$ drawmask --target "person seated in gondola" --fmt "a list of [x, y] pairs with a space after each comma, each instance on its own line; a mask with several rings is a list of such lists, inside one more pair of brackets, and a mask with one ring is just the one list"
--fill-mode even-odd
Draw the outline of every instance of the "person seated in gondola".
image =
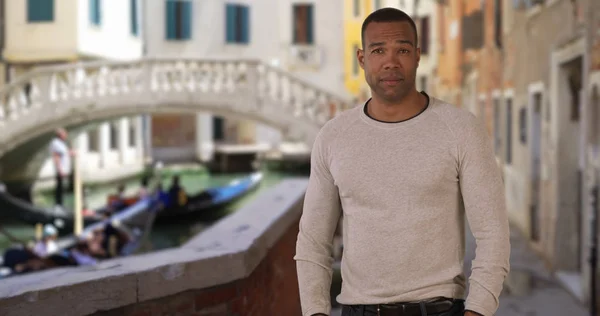
[[41, 239], [35, 245], [32, 250], [38, 257], [45, 257], [55, 253], [58, 249], [56, 241], [58, 234], [57, 229], [51, 224], [46, 224], [43, 229], [43, 234]]
[[119, 211], [124, 209], [127, 205], [125, 199], [124, 192], [125, 194], [125, 187], [123, 184], [119, 185], [117, 190], [117, 194], [113, 196], [111, 196], [109, 204], [109, 208], [115, 211]]
[[139, 199], [143, 199], [149, 196], [148, 188], [148, 184], [149, 182], [148, 177], [144, 176], [141, 181], [141, 185], [139, 190], [138, 193], [138, 197]]
[[5, 251], [3, 258], [4, 259], [3, 266], [10, 268], [15, 273], [20, 274], [29, 272], [38, 271], [50, 268], [64, 266], [71, 266], [78, 265], [78, 262], [72, 257], [68, 251], [63, 251], [49, 255], [45, 257], [41, 257], [25, 247], [26, 248], [12, 248]]
[[163, 205], [162, 206], [164, 209], [170, 205], [169, 194], [165, 191], [164, 190], [161, 183], [159, 181], [156, 186], [153, 196], [154, 201], [159, 203]]
[[76, 245], [70, 252], [70, 258], [78, 265], [95, 265], [98, 261], [89, 247], [88, 241], [84, 240], [80, 240]]
[[180, 207], [186, 205], [187, 201], [187, 195], [185, 191], [180, 184], [180, 178], [178, 175], [174, 175], [172, 180], [172, 184], [169, 190], [169, 199], [172, 205]]
[[[102, 249], [106, 252], [106, 256], [110, 258], [118, 256], [122, 248], [129, 240], [128, 236], [116, 227], [111, 221], [107, 221], [103, 229], [103, 234], [101, 243]], [[109, 212], [105, 213], [106, 218], [110, 218], [112, 214]]]

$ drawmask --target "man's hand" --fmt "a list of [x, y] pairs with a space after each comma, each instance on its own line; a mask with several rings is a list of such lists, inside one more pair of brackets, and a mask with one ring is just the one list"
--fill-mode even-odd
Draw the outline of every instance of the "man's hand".
[[70, 152], [69, 151], [71, 157], [73, 157], [77, 155], [77, 151], [75, 149], [71, 149]]
[[466, 312], [465, 310], [464, 316], [484, 316], [480, 314], [472, 311], [467, 310]]

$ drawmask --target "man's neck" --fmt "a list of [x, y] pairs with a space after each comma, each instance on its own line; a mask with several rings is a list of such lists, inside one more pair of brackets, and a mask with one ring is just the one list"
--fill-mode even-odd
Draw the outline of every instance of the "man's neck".
[[381, 99], [374, 95], [369, 102], [367, 109], [367, 114], [374, 119], [385, 122], [398, 122], [409, 119], [420, 113], [427, 104], [427, 97], [415, 90], [408, 95], [401, 101], [397, 103], [389, 103]]

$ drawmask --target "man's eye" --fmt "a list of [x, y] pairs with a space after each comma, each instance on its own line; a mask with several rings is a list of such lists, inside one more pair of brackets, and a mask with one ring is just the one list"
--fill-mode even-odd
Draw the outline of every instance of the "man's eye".
[[383, 53], [383, 49], [379, 48], [374, 50], [371, 52], [375, 54], [379, 54]]
[[399, 51], [403, 54], [408, 54], [410, 51], [406, 49], [402, 49]]

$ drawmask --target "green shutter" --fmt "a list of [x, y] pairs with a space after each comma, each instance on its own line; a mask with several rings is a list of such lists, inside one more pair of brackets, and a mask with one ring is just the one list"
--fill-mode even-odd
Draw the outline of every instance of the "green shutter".
[[170, 0], [165, 0], [166, 8], [165, 13], [166, 11], [166, 18], [165, 16], [166, 26], [166, 38], [169, 39], [175, 39], [176, 37], [176, 32], [175, 21], [176, 11], [175, 13], [176, 8], [176, 4], [174, 1]]
[[54, 0], [27, 0], [27, 22], [50, 22], [54, 20]]
[[240, 42], [243, 43], [249, 43], [250, 27], [250, 12], [249, 14], [250, 9], [249, 6], [242, 6], [241, 9], [241, 35]]
[[226, 42], [229, 43], [235, 43], [235, 29], [236, 21], [236, 9], [235, 5], [230, 4], [226, 4]]
[[90, 0], [88, 4], [89, 4], [89, 6], [90, 22], [95, 25], [100, 25], [101, 23], [101, 0]]
[[305, 24], [307, 29], [306, 28], [307, 40], [307, 44], [313, 44], [314, 42], [314, 35], [313, 30], [314, 30], [313, 5], [309, 4], [306, 9], [307, 20]]
[[182, 15], [181, 13], [182, 21], [179, 22], [182, 23], [181, 28], [182, 32], [181, 37], [183, 39], [190, 39], [191, 37], [192, 19], [192, 9], [193, 11], [192, 2], [190, 1], [184, 1], [181, 3], [182, 7]]
[[131, 23], [131, 31], [132, 35], [137, 36], [138, 34], [138, 12], [137, 1], [139, 0], [130, 0], [130, 9], [131, 15], [130, 19]]

